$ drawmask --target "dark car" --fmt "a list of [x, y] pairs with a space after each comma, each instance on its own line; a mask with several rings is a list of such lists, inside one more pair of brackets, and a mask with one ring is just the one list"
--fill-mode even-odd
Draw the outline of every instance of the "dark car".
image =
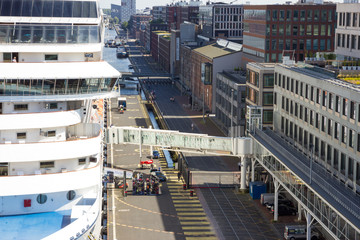
[[154, 159], [158, 159], [160, 155], [158, 151], [156, 150], [154, 150], [153, 153], [153, 157]]
[[157, 177], [158, 177], [161, 182], [166, 181], [166, 176], [160, 171], [155, 171], [151, 172], [151, 175], [153, 175]]
[[[292, 207], [294, 207], [294, 205], [292, 201], [288, 199], [279, 199], [278, 202], [279, 205], [286, 205]], [[265, 204], [267, 209], [271, 210], [273, 208], [274, 204], [275, 203], [267, 203]]]
[[[296, 208], [289, 206], [281, 204], [281, 205], [278, 206], [278, 215], [281, 216], [289, 215], [293, 215], [295, 216], [297, 212]], [[272, 207], [271, 212], [274, 213], [274, 207]]]

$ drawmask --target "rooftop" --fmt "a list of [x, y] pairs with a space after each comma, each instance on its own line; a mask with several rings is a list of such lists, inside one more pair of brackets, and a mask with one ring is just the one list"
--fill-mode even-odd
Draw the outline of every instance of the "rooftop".
[[229, 79], [230, 80], [238, 84], [246, 84], [246, 72], [242, 71], [238, 71], [224, 70], [225, 71], [218, 73], [222, 75], [223, 75]]
[[211, 59], [212, 59], [230, 54], [241, 51], [242, 49], [242, 45], [229, 41], [221, 39], [218, 39], [216, 43], [212, 44], [202, 47], [194, 49], [194, 51], [199, 53]]
[[278, 66], [289, 69], [293, 71], [319, 79], [324, 80], [330, 81], [335, 84], [339, 86], [352, 89], [358, 91], [360, 91], [360, 78], [358, 75], [354, 77], [353, 77], [346, 75], [341, 75], [343, 76], [336, 75], [336, 72], [322, 68], [312, 65], [306, 64], [303, 62], [299, 62], [293, 65], [278, 64], [275, 66]]
[[275, 63], [269, 63], [253, 62], [249, 62], [248, 65], [261, 69], [267, 68], [272, 69], [274, 69], [275, 65]]

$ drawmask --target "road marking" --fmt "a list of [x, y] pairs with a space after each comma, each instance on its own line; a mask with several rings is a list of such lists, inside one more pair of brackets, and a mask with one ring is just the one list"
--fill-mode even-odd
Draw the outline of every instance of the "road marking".
[[195, 221], [197, 222], [193, 221], [195, 222], [189, 221], [180, 221], [180, 224], [183, 225], [209, 225], [211, 224], [207, 221]]
[[184, 232], [184, 235], [191, 235], [195, 236], [198, 235], [203, 236], [210, 235], [214, 236], [214, 233], [212, 232], [207, 232], [203, 231], [205, 232], [198, 231], [200, 232]]
[[186, 240], [218, 240], [218, 238], [216, 237], [186, 237]]
[[179, 217], [180, 220], [192, 220], [190, 221], [199, 220], [207, 220], [207, 217]]
[[211, 230], [211, 226], [183, 226], [182, 229], [185, 230]]
[[155, 229], [146, 228], [142, 227], [134, 226], [123, 224], [119, 224], [119, 223], [116, 225], [123, 227], [131, 228], [136, 229], [155, 232], [161, 233], [174, 234], [183, 235], [183, 233], [179, 232], [173, 232], [161, 230]]
[[131, 210], [129, 209], [120, 209], [117, 211], [122, 212], [127, 212]]
[[121, 149], [116, 149], [115, 152], [123, 152], [125, 150]]
[[180, 216], [205, 216], [207, 215], [203, 212], [178, 212], [177, 214]]

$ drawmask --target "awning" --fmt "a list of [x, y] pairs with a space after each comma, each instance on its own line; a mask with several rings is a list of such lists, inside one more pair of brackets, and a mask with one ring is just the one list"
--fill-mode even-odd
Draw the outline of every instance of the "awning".
[[121, 76], [121, 73], [109, 64], [106, 62], [67, 62], [25, 63], [12, 63], [0, 63], [0, 79], [68, 79], [91, 78], [117, 78]]

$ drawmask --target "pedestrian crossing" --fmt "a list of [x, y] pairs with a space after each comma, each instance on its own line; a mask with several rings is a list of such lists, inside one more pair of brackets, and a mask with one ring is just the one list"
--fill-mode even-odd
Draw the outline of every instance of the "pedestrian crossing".
[[171, 168], [168, 168], [162, 151], [159, 150], [160, 155], [159, 160], [161, 169], [166, 176], [167, 180], [166, 184], [172, 200], [186, 240], [216, 240], [217, 238], [215, 233], [197, 196], [196, 192], [193, 189], [193, 194], [194, 195], [190, 196], [190, 189], [183, 190], [183, 185], [184, 183], [182, 179], [178, 180], [178, 176], [177, 175], [178, 171]]

